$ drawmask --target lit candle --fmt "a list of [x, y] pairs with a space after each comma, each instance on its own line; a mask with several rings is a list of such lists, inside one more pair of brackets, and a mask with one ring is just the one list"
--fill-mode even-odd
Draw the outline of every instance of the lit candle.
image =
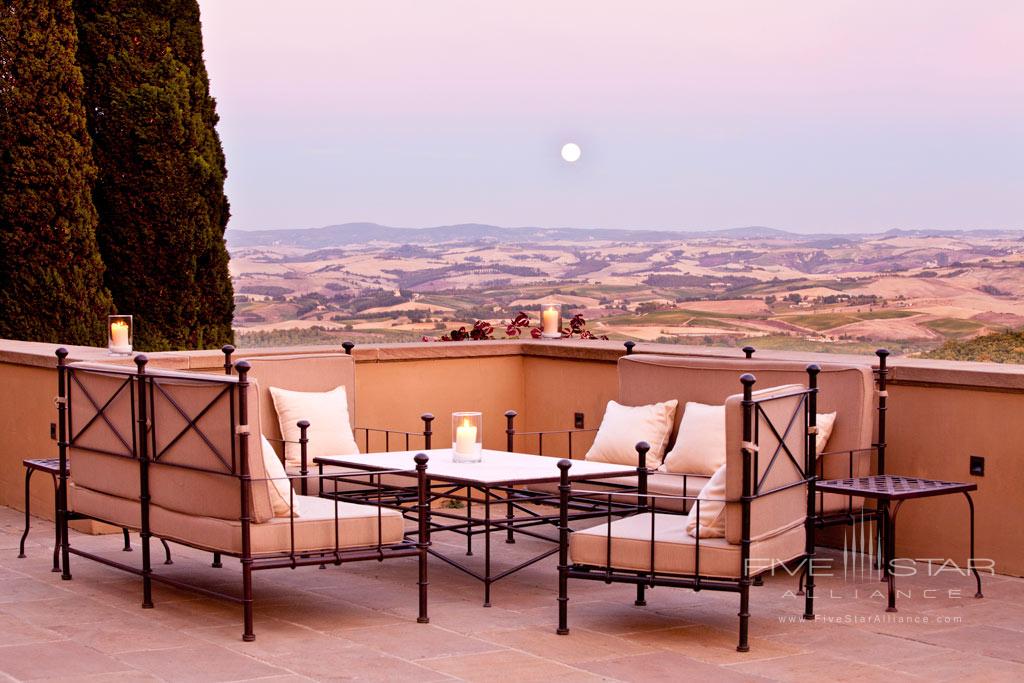
[[544, 335], [552, 336], [556, 336], [560, 334], [559, 325], [559, 312], [555, 306], [548, 306], [542, 312], [542, 331]]
[[469, 418], [463, 420], [462, 424], [458, 426], [456, 430], [455, 449], [457, 453], [468, 455], [474, 454], [476, 449], [477, 435], [477, 427], [469, 422]]
[[110, 325], [111, 343], [111, 350], [118, 352], [131, 353], [131, 347], [129, 339], [129, 327], [127, 322], [122, 320], [116, 320]]

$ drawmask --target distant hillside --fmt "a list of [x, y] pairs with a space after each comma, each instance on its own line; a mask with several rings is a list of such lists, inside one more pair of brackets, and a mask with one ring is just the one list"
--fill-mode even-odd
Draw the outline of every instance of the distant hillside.
[[1017, 330], [985, 335], [962, 341], [950, 340], [935, 350], [921, 354], [925, 358], [949, 360], [991, 362], [1024, 364], [1024, 330]]
[[384, 242], [400, 244], [434, 244], [447, 242], [488, 240], [524, 243], [562, 241], [585, 241], [602, 240], [647, 242], [676, 241], [686, 237], [710, 237], [767, 239], [776, 238], [797, 241], [815, 239], [810, 235], [800, 235], [772, 228], [755, 226], [711, 231], [687, 232], [664, 230], [643, 230], [592, 228], [503, 227], [484, 224], [465, 224], [419, 228], [401, 228], [369, 223], [347, 223], [319, 228], [263, 230], [255, 231], [229, 230], [226, 235], [229, 248], [264, 246], [291, 246], [316, 249], [372, 242]]
[[813, 248], [829, 248], [858, 242], [867, 239], [908, 237], [981, 235], [988, 236], [1011, 234], [1021, 237], [1020, 231], [981, 230], [976, 232], [964, 230], [897, 229], [875, 234], [800, 234], [769, 227], [755, 226], [710, 230], [644, 230], [601, 228], [570, 228], [506, 227], [474, 223], [417, 228], [395, 227], [363, 222], [332, 225], [319, 228], [256, 230], [228, 230], [226, 236], [229, 249], [265, 246], [286, 246], [310, 249], [320, 249], [375, 242], [402, 244], [436, 244], [452, 242], [498, 241], [515, 243], [613, 241], [644, 242], [677, 242], [681, 240], [717, 238], [731, 239], [783, 240]]

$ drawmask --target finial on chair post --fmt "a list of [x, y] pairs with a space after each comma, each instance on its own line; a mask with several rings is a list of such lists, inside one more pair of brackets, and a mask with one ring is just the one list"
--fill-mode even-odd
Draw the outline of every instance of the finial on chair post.
[[420, 418], [424, 425], [423, 431], [424, 443], [424, 447], [427, 451], [431, 449], [432, 437], [432, 422], [436, 417], [432, 414], [428, 412], [421, 414]]
[[234, 367], [239, 379], [239, 384], [243, 384], [247, 383], [247, 375], [251, 368], [250, 362], [242, 360], [235, 363]]
[[342, 343], [342, 347], [347, 355], [351, 355], [353, 349], [355, 345], [352, 341], [346, 341]]
[[743, 386], [743, 398], [744, 402], [748, 402], [752, 400], [752, 387], [756, 382], [756, 378], [753, 374], [745, 373], [739, 377], [740, 381]]
[[630, 340], [623, 343], [626, 350], [626, 355], [630, 355], [633, 353], [636, 343]]
[[144, 354], [140, 354], [133, 359], [137, 367], [138, 374], [145, 374], [145, 369], [148, 362], [148, 357]]
[[756, 350], [753, 346], [747, 346], [741, 347], [746, 359], [751, 359], [753, 356]]
[[515, 432], [514, 421], [518, 414], [515, 410], [508, 410], [503, 414], [506, 418], [506, 436], [507, 438], [506, 449], [509, 453], [514, 451], [514, 440]]
[[236, 350], [234, 346], [230, 344], [227, 344], [221, 347], [221, 351], [224, 355], [224, 361], [223, 368], [226, 375], [230, 375], [232, 371], [232, 355]]
[[58, 360], [58, 365], [62, 365], [66, 362], [66, 358], [68, 357], [69, 353], [68, 349], [64, 347], [60, 347], [54, 352]]

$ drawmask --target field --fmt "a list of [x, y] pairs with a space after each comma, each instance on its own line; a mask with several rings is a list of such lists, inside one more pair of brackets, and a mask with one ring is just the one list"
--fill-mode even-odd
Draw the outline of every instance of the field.
[[963, 340], [1024, 327], [1024, 243], [1021, 232], [957, 232], [895, 231], [874, 235], [805, 236], [764, 229], [695, 233], [502, 229], [491, 226], [454, 226], [417, 230], [359, 224], [306, 231], [228, 232], [236, 297], [236, 335], [245, 345], [331, 344], [350, 338], [356, 341], [404, 341], [435, 337], [482, 319], [496, 324], [523, 310], [536, 320], [541, 302], [560, 302], [565, 316], [583, 314], [592, 333], [615, 339], [845, 352], [859, 352], [883, 344], [897, 353], [914, 354], [936, 349], [949, 340]]

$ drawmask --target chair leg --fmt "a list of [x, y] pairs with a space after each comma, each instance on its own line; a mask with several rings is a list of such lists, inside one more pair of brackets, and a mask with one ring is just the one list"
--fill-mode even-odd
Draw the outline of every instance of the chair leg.
[[748, 633], [749, 611], [749, 595], [750, 579], [741, 579], [740, 584], [740, 600], [739, 625], [739, 641], [737, 647], [737, 652], [749, 652]]
[[419, 576], [418, 580], [419, 602], [419, 612], [417, 620], [418, 623], [429, 623], [428, 608], [428, 556], [424, 549], [419, 556]]
[[556, 633], [559, 635], [566, 635], [570, 632], [567, 623], [567, 606], [568, 600], [567, 589], [568, 583], [567, 568], [559, 566], [559, 592], [557, 600], [558, 602], [558, 627]]
[[762, 575], [757, 575], [753, 580], [753, 584], [751, 585], [758, 586], [763, 586], [764, 583]]
[[242, 559], [243, 588], [243, 618], [244, 622], [243, 641], [250, 642], [255, 640], [255, 636], [253, 626], [253, 595], [251, 559]]
[[150, 546], [150, 534], [143, 532], [141, 536], [143, 575], [143, 600], [142, 607], [145, 609], [150, 609], [154, 607], [152, 596], [151, 561]]
[[161, 538], [161, 543], [163, 546], [165, 553], [165, 565], [172, 565], [171, 552], [168, 544], [165, 540]]
[[123, 552], [131, 552], [132, 550], [131, 542], [130, 537], [130, 533], [128, 528], [122, 528], [123, 533], [124, 543]]
[[634, 602], [635, 606], [646, 606], [645, 593], [645, 586], [642, 584], [636, 584], [636, 598]]
[[[60, 553], [62, 545], [61, 540], [61, 530], [59, 522], [58, 507], [57, 499], [59, 487], [57, 476], [52, 477], [54, 491], [55, 501], [54, 519], [55, 525], [55, 541], [53, 553], [53, 563], [51, 571], [55, 573], [61, 572], [60, 563]], [[26, 526], [26, 535], [27, 533], [27, 524]]]
[[211, 566], [214, 568], [222, 568], [223, 566], [221, 560], [221, 554], [218, 552], [213, 552], [213, 561]]
[[20, 540], [18, 558], [25, 558], [25, 544], [30, 528], [30, 481], [33, 470], [32, 468], [26, 468], [26, 472], [24, 485], [25, 491], [24, 499], [25, 507], [25, 528]]

